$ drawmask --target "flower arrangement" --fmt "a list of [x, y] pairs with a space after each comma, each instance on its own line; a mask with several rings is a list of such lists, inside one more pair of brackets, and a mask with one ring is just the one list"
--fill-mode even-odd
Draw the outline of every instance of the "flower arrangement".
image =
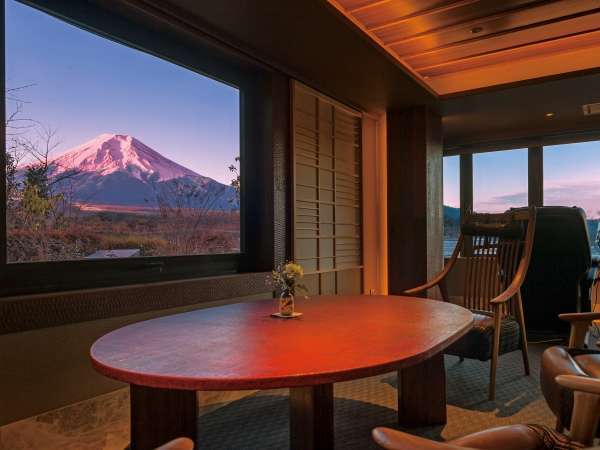
[[307, 293], [308, 291], [305, 285], [298, 283], [298, 280], [302, 279], [304, 275], [304, 270], [302, 266], [292, 261], [290, 261], [284, 264], [279, 264], [276, 269], [272, 271], [272, 276], [273, 286], [279, 291], [282, 296], [292, 296], [296, 295], [296, 290], [300, 290]]
[[273, 287], [280, 293], [279, 308], [279, 312], [280, 316], [289, 317], [294, 316], [294, 297], [298, 291], [304, 291], [305, 295], [309, 292], [306, 286], [298, 282], [304, 277], [304, 270], [302, 266], [292, 261], [283, 264], [279, 264], [272, 272], [271, 278]]

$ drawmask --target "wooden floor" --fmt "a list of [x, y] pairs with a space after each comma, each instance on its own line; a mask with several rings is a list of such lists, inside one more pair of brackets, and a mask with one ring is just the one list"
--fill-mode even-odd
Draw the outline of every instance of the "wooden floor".
[[[523, 376], [521, 356], [519, 352], [501, 356], [499, 365], [497, 399], [493, 402], [487, 401], [487, 388], [489, 364], [466, 360], [461, 364], [456, 357], [446, 356], [448, 412], [447, 425], [414, 430], [412, 431], [435, 439], [450, 439], [472, 432], [495, 426], [513, 423], [538, 423], [553, 426], [554, 418], [544, 401], [539, 388], [539, 358], [543, 347], [539, 345], [531, 345], [532, 375], [528, 377]], [[122, 390], [0, 428], [0, 449], [14, 450], [27, 449], [123, 449], [128, 441], [129, 426], [128, 390]], [[199, 427], [200, 449], [285, 449], [288, 445], [288, 406], [286, 389], [260, 392], [235, 392], [222, 395], [212, 393], [201, 396]], [[379, 376], [335, 385], [335, 421], [336, 447], [342, 449], [363, 449], [376, 448], [370, 439], [370, 430], [379, 424], [396, 427], [397, 413], [396, 375], [392, 373]]]

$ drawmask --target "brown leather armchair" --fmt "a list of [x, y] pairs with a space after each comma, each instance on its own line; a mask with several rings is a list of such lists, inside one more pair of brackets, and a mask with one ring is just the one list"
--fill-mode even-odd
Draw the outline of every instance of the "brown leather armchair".
[[194, 443], [190, 438], [177, 438], [157, 448], [156, 450], [194, 450]]
[[557, 431], [562, 431], [565, 427], [571, 429], [572, 414], [574, 395], [572, 391], [559, 384], [555, 380], [558, 375], [574, 375], [600, 379], [600, 351], [584, 348], [584, 342], [587, 331], [593, 321], [600, 320], [600, 312], [593, 312], [589, 313], [582, 313], [562, 314], [558, 317], [572, 324], [568, 347], [556, 346], [546, 349], [542, 355], [540, 374], [540, 381], [543, 394], [549, 406], [557, 418]]
[[468, 435], [464, 437], [447, 442], [437, 442], [387, 428], [375, 428], [372, 433], [374, 440], [383, 448], [389, 450], [489, 450], [522, 450], [579, 449], [592, 444], [596, 431], [598, 418], [600, 414], [600, 379], [583, 376], [562, 375], [557, 377], [556, 382], [564, 388], [575, 391], [573, 415], [573, 426], [571, 430], [570, 438], [546, 427], [531, 425], [515, 425], [499, 427]]

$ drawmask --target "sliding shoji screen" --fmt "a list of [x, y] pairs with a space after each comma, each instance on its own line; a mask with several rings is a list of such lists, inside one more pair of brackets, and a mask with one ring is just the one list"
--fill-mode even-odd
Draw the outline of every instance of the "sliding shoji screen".
[[361, 185], [361, 131], [362, 123], [361, 114], [334, 101], [298, 83], [293, 84], [293, 144], [294, 180], [294, 259], [304, 266], [307, 275], [305, 281], [311, 294], [362, 294], [362, 236]]

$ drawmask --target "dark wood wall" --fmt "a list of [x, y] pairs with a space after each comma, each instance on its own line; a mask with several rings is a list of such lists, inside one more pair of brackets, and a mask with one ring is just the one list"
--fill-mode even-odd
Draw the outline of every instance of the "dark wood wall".
[[408, 109], [388, 111], [387, 125], [388, 131], [388, 276], [389, 294], [400, 294], [403, 290], [419, 285], [441, 268], [442, 260], [442, 137], [441, 118], [424, 106], [417, 106]]

